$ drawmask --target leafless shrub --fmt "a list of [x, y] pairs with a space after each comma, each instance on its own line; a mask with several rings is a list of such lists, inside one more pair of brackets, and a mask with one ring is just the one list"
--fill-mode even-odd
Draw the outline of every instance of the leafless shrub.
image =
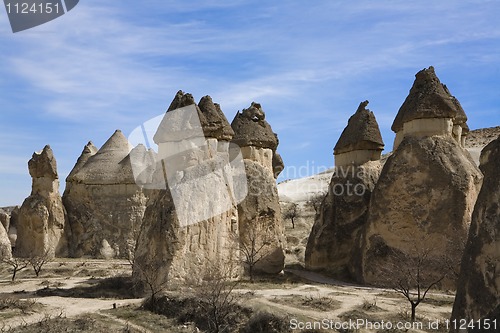
[[196, 295], [200, 302], [200, 307], [205, 315], [208, 326], [208, 331], [212, 333], [219, 333], [230, 332], [234, 322], [231, 317], [235, 315], [235, 310], [238, 306], [238, 300], [237, 295], [233, 291], [239, 282], [231, 280], [231, 268], [227, 269], [221, 265], [209, 267], [206, 271], [202, 283], [197, 289]]
[[0, 261], [5, 264], [10, 266], [12, 270], [12, 281], [15, 281], [16, 275], [18, 272], [26, 268], [29, 264], [29, 260], [24, 258], [21, 258], [14, 257], [10, 258], [5, 258]]
[[442, 263], [436, 260], [435, 250], [431, 247], [426, 247], [424, 242], [413, 239], [413, 250], [408, 253], [392, 249], [388, 258], [390, 263], [384, 272], [384, 276], [389, 286], [394, 290], [404, 296], [411, 306], [411, 314], [410, 319], [413, 323], [416, 318], [416, 307], [423, 302], [431, 288], [435, 287], [445, 278], [447, 274], [442, 272]]
[[38, 277], [43, 266], [48, 263], [52, 261], [52, 257], [49, 255], [49, 251], [47, 251], [43, 253], [45, 254], [39, 255], [33, 254], [27, 259], [29, 263], [33, 269], [35, 273], [36, 277]]
[[154, 307], [158, 295], [165, 290], [169, 282], [167, 273], [165, 275], [163, 268], [168, 266], [168, 261], [157, 253], [150, 257], [145, 258], [142, 260], [134, 260], [134, 271], [135, 277], [147, 291], [152, 305]]
[[255, 268], [258, 263], [271, 253], [269, 246], [272, 242], [273, 238], [272, 230], [268, 227], [259, 222], [258, 217], [255, 222], [244, 230], [240, 230], [240, 233], [233, 234], [235, 244], [239, 244], [239, 250], [241, 255], [239, 260], [246, 268], [250, 277], [250, 281], [254, 281]]

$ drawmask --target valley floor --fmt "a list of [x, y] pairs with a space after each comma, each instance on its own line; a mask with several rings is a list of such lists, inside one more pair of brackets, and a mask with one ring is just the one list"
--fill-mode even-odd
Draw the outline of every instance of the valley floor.
[[[65, 328], [60, 331], [89, 332], [196, 332], [196, 328], [190, 323], [180, 323], [173, 319], [141, 310], [142, 299], [134, 298], [130, 291], [129, 278], [132, 269], [127, 261], [115, 260], [111, 261], [82, 259], [58, 259], [45, 265], [38, 278], [28, 268], [18, 273], [15, 283], [11, 281], [11, 270], [6, 266], [0, 266], [0, 332], [57, 332], [58, 324]], [[453, 293], [440, 292], [431, 294], [417, 309], [417, 317], [423, 326], [408, 330], [395, 328], [398, 323], [409, 325], [409, 307], [407, 301], [394, 291], [342, 283], [315, 273], [298, 270], [289, 270], [279, 277], [239, 283], [234, 291], [240, 303], [256, 312], [268, 312], [283, 318], [295, 332], [446, 332], [444, 321], [449, 318], [454, 297]], [[321, 326], [322, 330], [304, 330], [313, 326]], [[353, 330], [353, 322], [361, 325]], [[438, 327], [429, 328], [429, 322]], [[388, 322], [394, 326], [389, 329]]]

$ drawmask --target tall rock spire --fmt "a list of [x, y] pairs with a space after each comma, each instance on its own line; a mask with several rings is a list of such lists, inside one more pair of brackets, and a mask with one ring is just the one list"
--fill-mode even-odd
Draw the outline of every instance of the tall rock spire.
[[30, 196], [24, 200], [19, 212], [19, 219], [17, 225], [17, 231], [16, 254], [21, 257], [29, 257], [35, 255], [44, 255], [51, 257], [62, 255], [67, 255], [67, 240], [64, 229], [67, 221], [67, 217], [59, 191], [59, 180], [57, 170], [57, 165], [51, 148], [47, 145], [40, 153], [34, 153], [28, 164], [30, 174], [32, 178], [32, 191]]

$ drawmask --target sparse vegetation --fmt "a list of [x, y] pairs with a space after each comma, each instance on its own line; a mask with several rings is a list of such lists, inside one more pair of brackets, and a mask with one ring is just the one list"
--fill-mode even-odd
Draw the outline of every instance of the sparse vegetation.
[[91, 279], [87, 281], [85, 285], [83, 285], [67, 289], [63, 289], [56, 285], [47, 285], [43, 288], [36, 291], [36, 295], [45, 297], [50, 296], [81, 298], [93, 298], [120, 299], [133, 298], [137, 296], [134, 282], [130, 276], [116, 276], [111, 278], [99, 279]]
[[291, 221], [292, 225], [292, 229], [296, 228], [295, 227], [295, 220], [299, 215], [299, 209], [298, 204], [294, 203], [290, 203], [284, 213], [283, 216], [285, 219], [289, 219]]
[[11, 258], [3, 258], [1, 262], [10, 266], [12, 270], [12, 275], [11, 280], [14, 281], [16, 277], [17, 273], [29, 266], [29, 260], [24, 258], [21, 258], [13, 257]]
[[235, 243], [239, 243], [239, 249], [241, 256], [239, 261], [247, 268], [250, 281], [254, 281], [255, 266], [269, 254], [269, 246], [272, 240], [272, 232], [270, 228], [261, 224], [257, 217], [256, 221], [243, 232], [233, 234], [233, 240]]
[[32, 254], [28, 259], [29, 264], [33, 269], [37, 278], [39, 275], [41, 271], [43, 266], [49, 262], [53, 260], [50, 256], [48, 251], [47, 250], [44, 254], [40, 255]]
[[410, 319], [413, 323], [416, 319], [416, 307], [424, 301], [429, 291], [446, 277], [446, 274], [438, 273], [438, 269], [439, 263], [432, 259], [433, 248], [424, 247], [420, 244], [414, 244], [413, 251], [409, 254], [400, 251], [392, 250], [390, 257], [395, 266], [389, 268], [384, 272], [389, 286], [394, 290], [404, 296], [406, 300], [410, 303], [411, 309], [411, 314]]
[[158, 295], [165, 290], [169, 282], [167, 274], [165, 274], [162, 268], [167, 267], [168, 263], [166, 259], [158, 254], [152, 256], [142, 260], [134, 260], [134, 270], [136, 277], [147, 291], [148, 290], [150, 302], [154, 304]]
[[320, 213], [320, 209], [325, 196], [326, 195], [316, 195], [307, 202], [307, 204], [311, 206], [314, 210], [316, 214], [316, 215]]
[[258, 312], [257, 314], [253, 315], [244, 327], [240, 332], [243, 333], [286, 333], [291, 332], [290, 326], [287, 319], [276, 316], [267, 312]]
[[41, 306], [33, 299], [22, 300], [15, 297], [5, 297], [1, 296], [0, 299], [0, 313], [11, 310], [20, 310], [24, 314], [34, 312]]

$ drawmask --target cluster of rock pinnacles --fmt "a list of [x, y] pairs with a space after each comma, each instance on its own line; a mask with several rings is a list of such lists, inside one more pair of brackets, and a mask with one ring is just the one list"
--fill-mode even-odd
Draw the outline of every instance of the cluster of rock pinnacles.
[[493, 141], [482, 151], [479, 169], [464, 146], [468, 131], [467, 117], [459, 102], [437, 78], [434, 67], [417, 72], [413, 86], [395, 118], [392, 129], [396, 134], [393, 152], [382, 158], [381, 153], [384, 146], [374, 114], [366, 108], [368, 101], [363, 102], [349, 121], [334, 149], [336, 168], [309, 237], [305, 255], [306, 269], [325, 272], [336, 277], [373, 285], [388, 286], [388, 274], [405, 269], [403, 259], [411, 264], [424, 257], [428, 264], [425, 274], [444, 277], [440, 282], [442, 287], [458, 288], [452, 318], [475, 319], [499, 317], [500, 291], [500, 176], [500, 138]]
[[[468, 132], [467, 117], [459, 102], [439, 80], [431, 67], [417, 73], [415, 81], [391, 128], [396, 133], [393, 152], [388, 156], [381, 156], [384, 145], [375, 116], [367, 107], [368, 101], [362, 102], [344, 130], [334, 149], [336, 169], [309, 238], [305, 255], [306, 268], [366, 284], [384, 285], [384, 270], [395, 265], [390, 253], [398, 253], [410, 258], [420, 249], [433, 249], [427, 255], [438, 264], [445, 256], [448, 264], [433, 265], [434, 273], [447, 275], [442, 285], [458, 285], [453, 318], [481, 319], [499, 316], [500, 265], [500, 137], [483, 150], [479, 169], [463, 146]], [[181, 127], [163, 131], [160, 125], [154, 139], [159, 148], [158, 153], [141, 145], [133, 148], [121, 132], [117, 130], [99, 150], [89, 141], [66, 181], [66, 188], [62, 198], [58, 192], [59, 182], [55, 159], [49, 146], [29, 160], [29, 170], [33, 180], [32, 193], [12, 216], [10, 228], [8, 219], [0, 216], [4, 228], [0, 228], [0, 256], [11, 256], [8, 229], [18, 229], [15, 255], [28, 256], [33, 253], [47, 253], [52, 256], [127, 258], [133, 253], [137, 262], [151, 262], [160, 258], [162, 265], [154, 268], [173, 281], [183, 281], [192, 277], [202, 277], [208, 265], [240, 256], [238, 246], [234, 246], [234, 234], [241, 242], [256, 226], [271, 233], [271, 237], [266, 239], [267, 255], [255, 268], [268, 273], [279, 273], [284, 267], [284, 231], [275, 179], [283, 167], [283, 161], [277, 152], [278, 140], [267, 121], [260, 105], [256, 103], [238, 113], [230, 126], [219, 105], [206, 95], [197, 105], [192, 96], [179, 90], [166, 113], [190, 106], [195, 108], [206, 143], [188, 159], [174, 162], [184, 168], [182, 172], [172, 171], [169, 176], [192, 180], [234, 158], [232, 147], [236, 146], [243, 159], [244, 177], [249, 185], [248, 194], [239, 202], [223, 191], [214, 191], [209, 184], [220, 184], [233, 188], [240, 175], [230, 167], [221, 167], [197, 188], [192, 200], [186, 200], [188, 214], [182, 218], [195, 218], [198, 200], [214, 203], [229, 202], [229, 206], [218, 214], [185, 226], [176, 212], [173, 194], [182, 189], [147, 186], [154, 178], [169, 177], [159, 163], [150, 162], [163, 159], [162, 151], [182, 146], [186, 140], [193, 139]], [[132, 164], [142, 160], [144, 174], [134, 175]], [[456, 277], [445, 274], [450, 268], [460, 272]], [[242, 266], [234, 269], [235, 276], [240, 275]]]

